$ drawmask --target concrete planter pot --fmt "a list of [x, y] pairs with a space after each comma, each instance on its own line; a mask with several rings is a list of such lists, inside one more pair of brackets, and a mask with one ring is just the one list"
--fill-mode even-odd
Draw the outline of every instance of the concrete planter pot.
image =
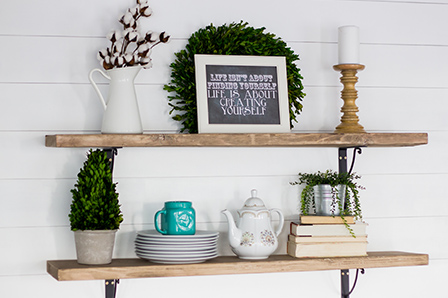
[[79, 264], [96, 265], [103, 264], [107, 264], [111, 263], [112, 259], [115, 237], [117, 230], [78, 230], [74, 232], [77, 257], [77, 261]]
[[341, 202], [341, 206], [344, 206], [345, 200], [346, 185], [337, 185], [334, 190], [331, 186], [332, 185], [324, 184], [313, 186], [316, 209], [316, 215], [335, 216], [340, 216], [339, 199]]

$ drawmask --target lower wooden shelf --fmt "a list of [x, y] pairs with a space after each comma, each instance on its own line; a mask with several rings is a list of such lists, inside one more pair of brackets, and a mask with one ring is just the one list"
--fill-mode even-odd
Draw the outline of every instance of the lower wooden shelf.
[[426, 254], [387, 251], [385, 252], [369, 252], [368, 256], [362, 257], [303, 258], [294, 258], [287, 255], [274, 255], [265, 260], [250, 261], [240, 259], [234, 256], [222, 256], [202, 263], [194, 264], [171, 265], [157, 264], [139, 258], [125, 259], [114, 259], [110, 265], [80, 265], [74, 260], [57, 260], [47, 261], [47, 272], [58, 281], [83, 280], [104, 280], [161, 277], [217, 275], [290, 272], [352, 269], [428, 265], [430, 257]]

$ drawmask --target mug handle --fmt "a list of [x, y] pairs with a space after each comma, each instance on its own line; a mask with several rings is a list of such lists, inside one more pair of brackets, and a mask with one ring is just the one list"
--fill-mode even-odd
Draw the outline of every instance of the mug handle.
[[276, 209], [270, 209], [271, 213], [274, 212], [278, 213], [279, 217], [279, 225], [276, 231], [275, 230], [275, 235], [278, 237], [282, 230], [284, 223], [284, 217], [281, 211], [281, 210], [274, 208]]
[[109, 80], [111, 80], [111, 77], [109, 76], [104, 72], [100, 69], [96, 68], [92, 70], [91, 70], [89, 74], [89, 80], [97, 94], [103, 106], [104, 110], [106, 110], [107, 106], [106, 102], [103, 97], [97, 85], [93, 79], [93, 74], [94, 72], [98, 72], [104, 77]]
[[157, 211], [154, 217], [154, 222], [156, 230], [160, 233], [166, 235], [167, 233], [167, 231], [164, 231], [159, 228], [158, 224], [158, 220], [157, 220], [159, 215], [162, 213], [164, 213], [166, 216], [166, 210], [160, 210], [158, 211]]

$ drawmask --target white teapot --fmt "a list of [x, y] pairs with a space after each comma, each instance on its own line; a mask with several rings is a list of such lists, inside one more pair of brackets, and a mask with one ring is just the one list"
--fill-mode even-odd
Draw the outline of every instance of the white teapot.
[[[284, 217], [282, 213], [279, 209], [272, 209], [268, 210], [261, 199], [256, 197], [257, 192], [254, 188], [251, 192], [252, 197], [246, 200], [242, 209], [238, 210], [237, 224], [236, 226], [232, 214], [227, 210], [221, 211], [227, 218], [229, 226], [229, 240], [232, 251], [242, 259], [266, 259], [278, 248], [278, 237], [283, 227], [284, 221]], [[279, 227], [274, 231], [271, 225], [271, 212], [277, 212], [279, 216]]]

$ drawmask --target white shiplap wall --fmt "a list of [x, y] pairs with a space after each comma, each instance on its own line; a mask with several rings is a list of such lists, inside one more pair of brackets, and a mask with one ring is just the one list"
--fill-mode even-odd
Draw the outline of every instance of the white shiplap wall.
[[[357, 159], [356, 169], [367, 189], [362, 195], [364, 215], [369, 225], [369, 250], [399, 250], [430, 253], [430, 265], [424, 267], [369, 269], [360, 279], [352, 297], [446, 297], [444, 276], [448, 265], [448, 201], [443, 186], [447, 178], [448, 108], [448, 34], [448, 1], [318, 1], [312, 0], [212, 1], [152, 0], [154, 15], [142, 23], [144, 30], [167, 31], [172, 37], [172, 41], [153, 50], [154, 69], [142, 71], [137, 78], [136, 87], [145, 131], [175, 132], [179, 126], [168, 116], [167, 95], [161, 88], [169, 81], [169, 65], [192, 32], [211, 23], [216, 25], [243, 20], [255, 27], [263, 26], [285, 40], [300, 56], [306, 96], [297, 131], [332, 131], [339, 121], [340, 91], [339, 74], [331, 69], [337, 62], [337, 26], [353, 24], [361, 28], [361, 61], [367, 68], [359, 74], [358, 91], [361, 123], [368, 131], [393, 132], [429, 132], [429, 145], [411, 148], [367, 148]], [[44, 147], [44, 135], [59, 133], [99, 133], [102, 109], [86, 76], [97, 65], [96, 52], [107, 44], [104, 36], [112, 29], [119, 29], [117, 17], [135, 2], [130, 0], [64, 1], [2, 0], [0, 4], [0, 217], [0, 298], [37, 297], [104, 297], [104, 287], [101, 281], [73, 282], [57, 282], [46, 273], [45, 260], [75, 258], [74, 245], [67, 216], [71, 199], [70, 192], [87, 149], [57, 149]], [[115, 257], [133, 257], [133, 239], [135, 231], [152, 227], [152, 216], [166, 200], [182, 199], [194, 201], [199, 228], [226, 231], [226, 223], [220, 209], [239, 209], [254, 187], [270, 208], [282, 208], [288, 221], [296, 219], [299, 189], [289, 185], [297, 172], [337, 169], [336, 149], [246, 148], [128, 148], [119, 151], [115, 169], [125, 220], [118, 235]], [[240, 297], [251, 296], [340, 297], [339, 271], [322, 272], [121, 280], [117, 297]], [[230, 254], [226, 239], [221, 238], [221, 254]], [[107, 83], [100, 87], [107, 93]], [[287, 227], [281, 238], [286, 240]], [[286, 252], [283, 244], [278, 253]]]

